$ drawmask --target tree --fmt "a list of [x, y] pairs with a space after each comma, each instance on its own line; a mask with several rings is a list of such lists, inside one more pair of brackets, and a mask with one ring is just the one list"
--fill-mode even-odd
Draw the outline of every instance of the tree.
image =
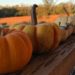
[[55, 0], [43, 0], [45, 8], [45, 11], [47, 16], [51, 14], [54, 1]]

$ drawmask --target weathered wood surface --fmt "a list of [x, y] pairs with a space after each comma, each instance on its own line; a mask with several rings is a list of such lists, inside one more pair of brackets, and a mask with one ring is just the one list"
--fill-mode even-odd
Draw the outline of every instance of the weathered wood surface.
[[72, 35], [71, 37], [58, 47], [54, 53], [45, 54], [34, 56], [28, 65], [21, 71], [19, 71], [16, 73], [4, 74], [7, 75], [68, 75], [70, 71], [75, 64], [75, 35]]

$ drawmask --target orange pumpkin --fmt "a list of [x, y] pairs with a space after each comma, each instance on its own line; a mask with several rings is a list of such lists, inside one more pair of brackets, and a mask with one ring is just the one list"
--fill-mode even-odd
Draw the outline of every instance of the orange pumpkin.
[[34, 52], [36, 52], [37, 48], [38, 49], [37, 41], [37, 37], [36, 34], [37, 36], [36, 30], [36, 26], [32, 25], [26, 25], [23, 30], [30, 38], [30, 39], [32, 42]]
[[21, 31], [24, 31], [30, 38], [30, 39], [32, 42], [34, 52], [42, 53], [45, 52], [50, 52], [52, 50], [56, 49], [62, 41], [64, 41], [71, 35], [73, 31], [73, 27], [72, 26], [68, 26], [68, 27], [63, 29], [55, 24], [56, 23], [51, 24], [47, 23], [43, 23], [39, 24], [35, 25], [37, 26], [33, 25], [25, 25], [24, 29]]
[[37, 38], [39, 50], [37, 51], [41, 53], [44, 52], [51, 52], [51, 48], [53, 44], [54, 40], [54, 33], [53, 26], [47, 23], [42, 23], [44, 24], [40, 24], [36, 26], [37, 28], [37, 32], [36, 30], [37, 34]]
[[59, 45], [62, 39], [62, 34], [60, 29], [54, 22], [53, 24], [54, 36], [54, 42], [52, 46], [52, 49], [56, 49]]
[[33, 25], [26, 25], [24, 29], [22, 30], [26, 33], [27, 33], [31, 40], [33, 44], [33, 48], [34, 52], [41, 53], [45, 52], [49, 52], [53, 43], [54, 39], [54, 32], [52, 28], [53, 27], [49, 25], [46, 23], [42, 23], [44, 24], [39, 24], [35, 26]]
[[32, 55], [32, 44], [29, 38], [26, 34], [21, 31], [14, 31], [10, 33], [9, 33], [4, 36], [0, 36], [0, 61], [1, 59], [0, 64], [0, 73], [5, 73], [12, 72], [22, 69], [29, 61]]
[[68, 32], [65, 26], [61, 26], [59, 27], [62, 35], [62, 39], [61, 42], [65, 41], [68, 37]]
[[73, 25], [68, 25], [67, 29], [68, 31], [68, 36], [70, 36], [73, 32]]

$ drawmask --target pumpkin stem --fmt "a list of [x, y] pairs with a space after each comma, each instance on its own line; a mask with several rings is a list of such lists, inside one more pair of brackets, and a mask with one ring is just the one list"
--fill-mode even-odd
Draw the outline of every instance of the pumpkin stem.
[[59, 26], [61, 26], [61, 22], [59, 22]]
[[36, 7], [38, 7], [35, 3], [32, 7], [31, 15], [32, 25], [36, 25], [37, 23], [36, 11]]

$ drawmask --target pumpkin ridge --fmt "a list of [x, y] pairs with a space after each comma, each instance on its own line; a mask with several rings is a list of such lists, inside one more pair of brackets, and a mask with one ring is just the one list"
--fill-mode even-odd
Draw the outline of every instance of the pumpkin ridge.
[[[3, 66], [1, 65], [0, 67], [1, 70], [0, 70], [0, 72], [3, 72], [3, 71], [6, 72], [7, 70], [11, 70], [7, 67], [10, 66], [11, 69], [11, 62], [9, 61], [10, 60], [10, 57], [9, 57], [9, 51], [6, 50], [9, 50], [8, 47], [6, 40], [5, 40], [5, 37], [0, 37], [0, 40], [1, 38], [3, 39], [2, 42], [4, 43], [2, 45], [4, 46], [3, 49], [1, 49], [2, 46], [0, 47], [0, 50], [2, 50], [3, 51], [4, 49], [3, 56], [4, 56], [5, 62], [7, 62], [4, 64], [2, 63], [3, 64]], [[3, 67], [1, 68], [1, 66]], [[1, 61], [2, 62], [3, 60]], [[6, 52], [4, 53], [4, 52]], [[0, 52], [1, 53], [1, 52]], [[9, 62], [10, 62], [10, 63]], [[6, 65], [5, 64], [6, 64]], [[5, 66], [4, 65], [5, 65]], [[4, 66], [4, 67], [3, 66]], [[7, 69], [8, 68], [8, 69]]]
[[[31, 50], [32, 49], [32, 44], [31, 41], [28, 36], [25, 35], [25, 33], [24, 32], [21, 32], [19, 31], [18, 33], [20, 34], [17, 34], [17, 32], [14, 32], [18, 35], [24, 40], [24, 42], [26, 42], [26, 46], [27, 46], [27, 48], [29, 49], [27, 50], [28, 52], [27, 53], [29, 55], [29, 57], [27, 56], [28, 57], [26, 60], [29, 61], [31, 59], [32, 55], [31, 55], [32, 54], [32, 50]], [[27, 40], [25, 40], [25, 37], [27, 37]], [[29, 52], [28, 50], [30, 50]], [[28, 59], [29, 58], [29, 59]]]
[[52, 47], [52, 50], [56, 49], [59, 45], [62, 39], [62, 38], [59, 27], [57, 25], [53, 25], [54, 35], [54, 43]]
[[[24, 42], [23, 39], [21, 39], [21, 37], [18, 36], [18, 35], [11, 34], [11, 36], [9, 35], [6, 36], [6, 39], [8, 42], [9, 45], [10, 45], [10, 42], [13, 42], [15, 40], [17, 40], [14, 44], [16, 43], [19, 42], [20, 39], [20, 42], [22, 43], [17, 47], [17, 49], [22, 48], [23, 49], [22, 47], [24, 47], [25, 46], [25, 48], [27, 48]], [[26, 60], [24, 60], [24, 63], [23, 63], [22, 55], [21, 56], [19, 55], [19, 59], [17, 59], [17, 56], [15, 56], [15, 63], [12, 63], [12, 68], [14, 68], [12, 69], [13, 70], [13, 69], [16, 70], [16, 69], [19, 69], [19, 66], [21, 68], [23, 67], [23, 65], [25, 65], [26, 62]], [[10, 40], [13, 39], [15, 37], [17, 38], [12, 41]], [[26, 52], [25, 54], [27, 53], [26, 51], [28, 50], [26, 49], [26, 51], [25, 51]], [[14, 51], [12, 49], [9, 50]], [[25, 59], [26, 59], [26, 56], [23, 54], [25, 56]], [[22, 62], [22, 66], [20, 62]], [[14, 47], [14, 50], [16, 46]], [[16, 61], [16, 58], [18, 61]], [[16, 52], [18, 51], [15, 50]], [[19, 52], [20, 55], [21, 53]], [[9, 48], [11, 47], [9, 46]], [[16, 68], [16, 66], [18, 67]], [[18, 47], [20, 47], [18, 48]], [[21, 50], [21, 51], [23, 51]], [[11, 57], [12, 58], [12, 56]], [[21, 59], [19, 60], [19, 59]], [[17, 63], [19, 63], [17, 64]], [[13, 66], [13, 65], [15, 65]], [[9, 36], [10, 36], [10, 37]], [[8, 37], [9, 37], [9, 38]], [[18, 38], [17, 37], [18, 37]], [[18, 40], [17, 39], [18, 39]], [[22, 44], [22, 45], [21, 44]], [[18, 50], [19, 51], [19, 50]], [[22, 52], [23, 53], [23, 52]], [[18, 54], [17, 54], [18, 55]], [[22, 60], [22, 61], [21, 60]], [[13, 61], [12, 62], [13, 62]], [[19, 61], [19, 62], [18, 62]], [[17, 65], [18, 65], [18, 66]], [[20, 65], [20, 66], [19, 65]], [[15, 66], [15, 67], [14, 66]]]
[[27, 27], [27, 24], [23, 30], [23, 32], [27, 34], [30, 39], [31, 40], [34, 52], [35, 52], [37, 48], [36, 37], [36, 27], [32, 25], [28, 25]]
[[37, 38], [39, 45], [39, 50], [38, 51], [39, 53], [50, 52], [51, 47], [53, 43], [53, 39], [54, 33], [52, 26], [51, 26], [48, 24], [49, 25], [45, 24], [44, 25], [42, 24], [38, 25], [37, 26]]
[[[16, 61], [16, 56], [15, 55], [17, 55], [16, 54], [13, 56], [15, 58], [15, 61], [14, 61], [14, 59], [12, 60], [12, 56], [11, 55], [12, 53], [14, 54], [13, 52], [11, 53], [12, 50], [11, 50], [11, 46], [9, 46], [9, 50], [10, 50], [11, 65], [12, 64], [12, 68], [14, 68], [15, 69], [15, 67], [13, 67], [17, 65], [17, 64], [15, 65], [15, 63], [14, 63]], [[7, 35], [5, 38], [6, 38], [6, 39], [9, 45], [10, 45], [10, 42], [12, 42], [12, 41], [8, 41], [11, 40], [11, 37], [9, 38], [9, 35]], [[14, 48], [17, 47], [15, 46]], [[13, 36], [13, 35], [10, 35]], [[10, 69], [13, 70], [13, 69]], [[14, 49], [13, 50], [14, 50]], [[16, 51], [16, 50], [15, 50]], [[15, 57], [14, 56], [15, 56]], [[13, 65], [14, 65], [14, 66]]]

